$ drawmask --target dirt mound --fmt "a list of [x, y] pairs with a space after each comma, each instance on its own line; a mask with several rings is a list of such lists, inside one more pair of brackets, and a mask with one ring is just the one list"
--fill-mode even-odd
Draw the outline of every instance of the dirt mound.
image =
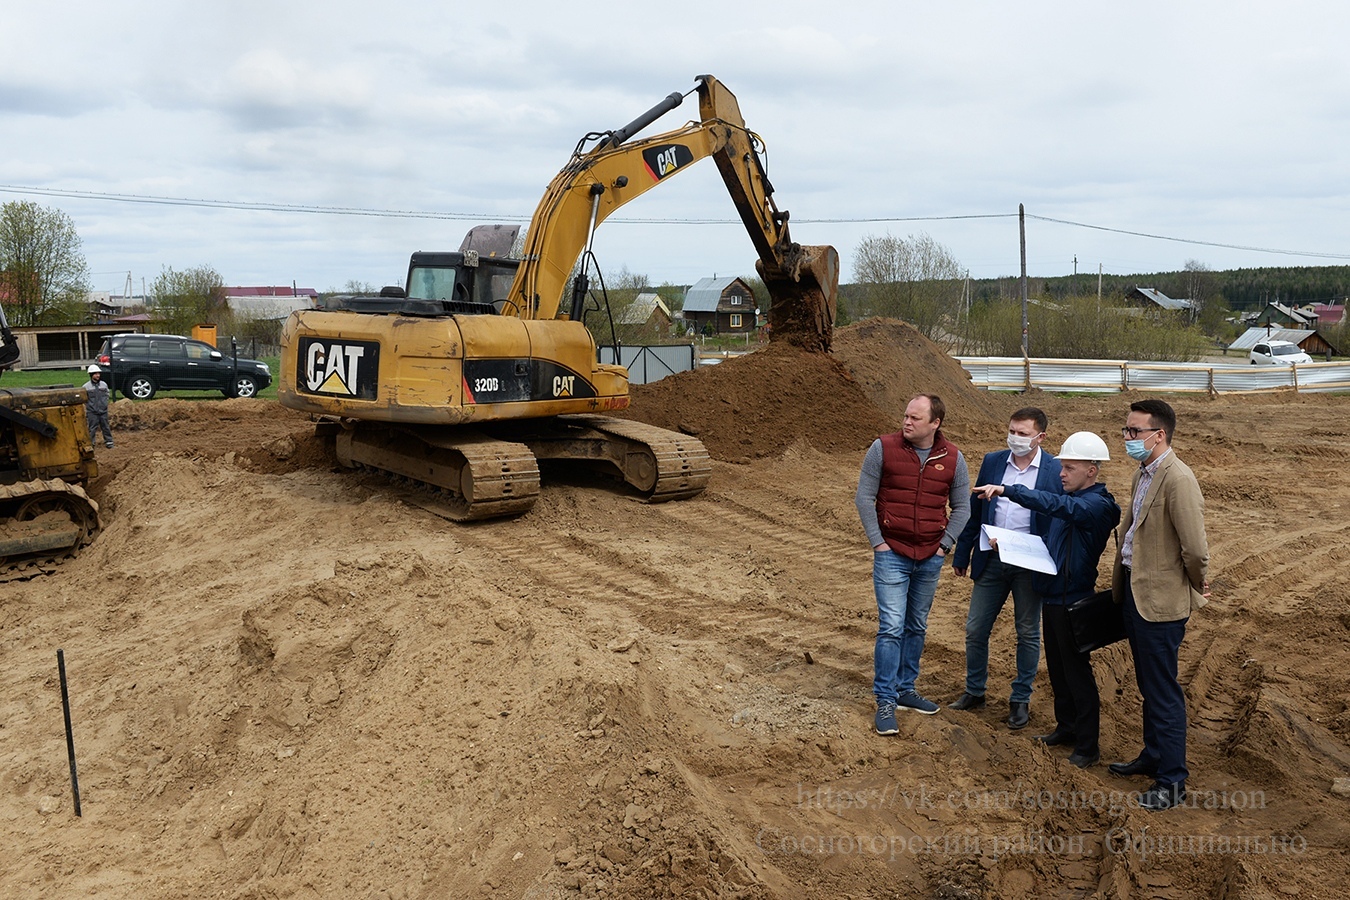
[[825, 451], [862, 451], [879, 435], [897, 429], [899, 420], [877, 408], [847, 368], [831, 355], [806, 352], [784, 341], [721, 364], [671, 376], [651, 384], [633, 386], [632, 406], [625, 415], [655, 425], [697, 436], [715, 458], [732, 461], [776, 456], [799, 440]]
[[834, 354], [853, 376], [871, 401], [884, 413], [897, 420], [902, 419], [905, 406], [918, 393], [931, 393], [941, 397], [947, 409], [943, 430], [950, 437], [958, 439], [982, 426], [1000, 425], [1006, 422], [1005, 404], [974, 387], [969, 376], [957, 361], [906, 322], [893, 319], [869, 319], [861, 323], [839, 329], [834, 334]]
[[940, 395], [948, 409], [944, 431], [958, 441], [1006, 422], [1004, 405], [977, 390], [959, 363], [905, 322], [881, 319], [835, 330], [833, 354], [809, 353], [785, 342], [771, 343], [767, 348], [721, 363], [632, 388], [632, 406], [625, 416], [697, 436], [717, 459], [732, 460], [774, 457], [799, 440], [823, 451], [863, 451], [877, 436], [897, 429], [908, 401], [919, 392]]

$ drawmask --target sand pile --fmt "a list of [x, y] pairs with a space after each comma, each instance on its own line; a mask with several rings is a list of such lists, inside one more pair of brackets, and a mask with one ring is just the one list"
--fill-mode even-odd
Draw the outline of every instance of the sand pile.
[[731, 460], [773, 457], [800, 440], [826, 452], [863, 451], [878, 435], [898, 429], [908, 399], [919, 393], [937, 393], [948, 406], [948, 432], [957, 436], [974, 426], [996, 422], [1003, 413], [974, 387], [958, 363], [907, 324], [896, 320], [871, 320], [835, 331], [833, 354], [812, 354], [785, 343], [772, 343], [763, 349], [718, 365], [676, 375], [651, 384], [633, 386], [629, 417], [697, 436], [717, 459]]

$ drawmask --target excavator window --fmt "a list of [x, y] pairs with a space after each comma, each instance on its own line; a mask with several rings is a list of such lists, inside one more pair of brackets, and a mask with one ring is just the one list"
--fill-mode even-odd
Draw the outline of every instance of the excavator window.
[[407, 296], [412, 299], [440, 300], [465, 299], [462, 295], [457, 296], [455, 292], [459, 268], [416, 268], [411, 271]]

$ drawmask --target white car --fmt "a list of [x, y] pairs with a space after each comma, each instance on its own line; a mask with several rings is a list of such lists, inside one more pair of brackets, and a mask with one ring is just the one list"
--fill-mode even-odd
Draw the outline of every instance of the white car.
[[1311, 357], [1292, 342], [1280, 340], [1268, 340], [1257, 343], [1250, 352], [1250, 363], [1254, 365], [1291, 365], [1312, 363]]

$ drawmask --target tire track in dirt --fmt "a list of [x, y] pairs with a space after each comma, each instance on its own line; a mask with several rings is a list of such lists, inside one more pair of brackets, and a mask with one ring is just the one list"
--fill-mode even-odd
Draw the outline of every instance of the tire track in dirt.
[[[804, 591], [814, 599], [815, 587], [778, 589], [784, 560], [806, 562], [795, 575], [815, 582], [824, 568], [829, 579], [843, 585], [867, 582], [866, 564], [828, 563], [820, 567], [814, 562], [832, 552], [811, 536], [722, 500], [712, 516], [705, 504], [642, 505], [636, 514], [622, 509], [627, 500], [617, 499], [603, 511], [614, 528], [593, 539], [584, 533], [558, 534], [536, 529], [507, 543], [485, 530], [465, 529], [456, 540], [489, 556], [503, 570], [498, 576], [506, 584], [528, 583], [592, 605], [599, 603], [626, 609], [653, 631], [727, 641], [728, 612], [733, 606], [737, 640], [754, 645], [776, 658], [810, 651], [814, 662], [853, 676], [868, 662], [872, 622], [829, 602], [806, 603], [798, 595]], [[698, 583], [697, 577], [678, 578], [656, 563], [642, 560], [641, 544], [614, 543], [613, 534], [625, 532], [625, 520], [639, 515], [649, 529], [656, 514], [669, 520], [667, 530], [698, 534], [699, 543], [715, 548], [745, 546], [747, 535], [752, 548], [777, 547], [773, 553], [755, 548], [745, 576], [721, 585]], [[858, 555], [856, 537], [837, 552]], [[711, 550], [718, 556], [735, 558], [736, 554]], [[735, 568], [733, 563], [716, 567], [720, 570]]]
[[1235, 602], [1260, 599], [1259, 612], [1269, 615], [1281, 615], [1291, 611], [1332, 584], [1344, 584], [1347, 579], [1344, 563], [1350, 556], [1350, 523], [1321, 523], [1292, 532], [1276, 529], [1265, 529], [1252, 541], [1237, 545], [1231, 542], [1220, 542], [1211, 547], [1213, 560], [1224, 559], [1232, 549], [1242, 554], [1233, 562], [1211, 567], [1217, 570], [1212, 577], [1212, 588], [1226, 594]]

